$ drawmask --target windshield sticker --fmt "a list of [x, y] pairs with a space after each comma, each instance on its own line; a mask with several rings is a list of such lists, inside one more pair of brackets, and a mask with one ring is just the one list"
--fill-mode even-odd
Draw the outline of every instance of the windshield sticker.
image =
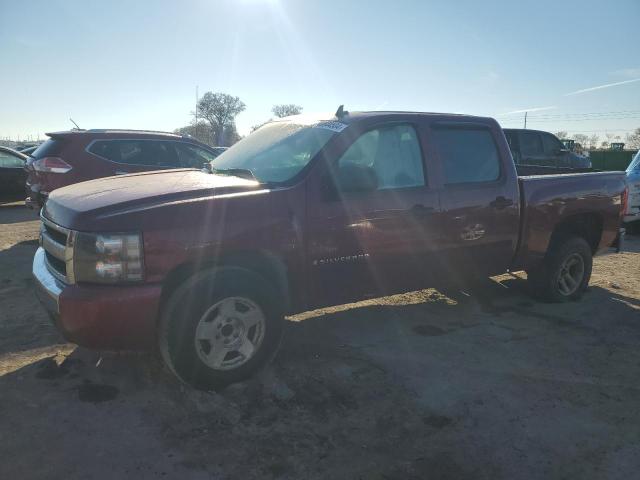
[[333, 131], [339, 133], [343, 131], [348, 125], [340, 122], [334, 121], [324, 121], [326, 122], [321, 122], [314, 125], [314, 128], [321, 128]]

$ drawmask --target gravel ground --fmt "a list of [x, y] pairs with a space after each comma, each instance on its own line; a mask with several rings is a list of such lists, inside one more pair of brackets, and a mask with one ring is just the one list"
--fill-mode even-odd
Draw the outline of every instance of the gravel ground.
[[17, 204], [0, 204], [0, 478], [37, 479], [186, 478], [190, 479], [273, 478], [396, 479], [635, 478], [640, 468], [640, 351], [640, 237], [628, 238], [627, 253], [597, 257], [590, 289], [581, 302], [558, 305], [535, 303], [525, 294], [523, 275], [495, 277], [468, 292], [427, 290], [302, 314], [289, 319], [284, 344], [274, 363], [256, 378], [213, 395], [180, 386], [152, 354], [101, 354], [67, 344], [53, 328], [33, 293], [29, 266], [35, 250], [38, 224], [36, 215]]

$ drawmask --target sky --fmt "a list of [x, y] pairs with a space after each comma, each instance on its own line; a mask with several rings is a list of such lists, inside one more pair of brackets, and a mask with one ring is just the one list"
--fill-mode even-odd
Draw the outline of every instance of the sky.
[[494, 116], [506, 127], [521, 127], [527, 110], [529, 128], [576, 133], [624, 133], [640, 126], [640, 0], [521, 1], [333, 0], [117, 0], [98, 2], [82, 0], [0, 0], [0, 138], [42, 137], [44, 132], [71, 129], [70, 116], [83, 128], [126, 128], [172, 130], [190, 123], [197, 90], [228, 93], [240, 97], [247, 107], [235, 120], [241, 135], [270, 118], [272, 105], [291, 102], [303, 106], [305, 112], [334, 112], [341, 103], [348, 110], [407, 110], [463, 113]]

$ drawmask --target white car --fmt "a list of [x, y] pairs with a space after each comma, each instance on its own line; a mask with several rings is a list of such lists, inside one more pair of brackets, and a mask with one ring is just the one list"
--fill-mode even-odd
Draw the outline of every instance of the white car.
[[626, 181], [629, 189], [628, 196], [627, 209], [624, 216], [625, 223], [640, 221], [640, 151], [637, 152], [626, 171]]

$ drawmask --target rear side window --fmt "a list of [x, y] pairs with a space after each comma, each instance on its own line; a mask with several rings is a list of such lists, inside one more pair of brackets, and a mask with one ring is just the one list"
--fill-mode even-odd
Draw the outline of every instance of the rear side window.
[[521, 152], [523, 156], [540, 156], [544, 153], [542, 141], [540, 136], [538, 133], [530, 132], [521, 132]]
[[36, 159], [39, 159], [50, 156], [55, 156], [59, 155], [62, 150], [64, 142], [63, 140], [54, 138], [50, 138], [41, 144], [30, 156]]
[[94, 142], [87, 151], [116, 163], [163, 168], [175, 168], [181, 166], [175, 149], [172, 142], [145, 140], [100, 140]]
[[434, 144], [442, 161], [445, 180], [445, 184], [455, 184], [489, 182], [497, 180], [500, 175], [500, 161], [496, 145], [490, 131], [485, 129], [447, 128], [435, 128], [433, 132]]

